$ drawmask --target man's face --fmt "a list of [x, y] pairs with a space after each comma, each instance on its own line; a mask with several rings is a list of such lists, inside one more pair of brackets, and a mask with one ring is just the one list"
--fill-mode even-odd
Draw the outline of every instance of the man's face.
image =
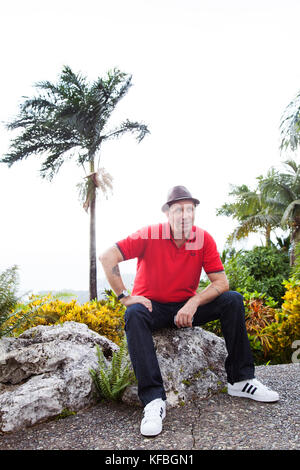
[[193, 226], [195, 217], [195, 208], [194, 203], [190, 200], [185, 200], [183, 201], [179, 201], [171, 205], [168, 212], [166, 214], [172, 230], [174, 238], [177, 239], [189, 238], [192, 226]]

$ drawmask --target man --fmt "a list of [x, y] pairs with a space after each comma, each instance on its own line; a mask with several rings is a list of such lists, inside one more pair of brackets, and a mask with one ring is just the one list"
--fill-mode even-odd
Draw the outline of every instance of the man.
[[[165, 402], [166, 396], [153, 342], [152, 331], [166, 327], [186, 327], [199, 326], [216, 319], [220, 319], [228, 355], [225, 362], [225, 368], [228, 380], [228, 393], [233, 396], [245, 397], [260, 401], [271, 402], [279, 400], [278, 393], [270, 390], [254, 378], [254, 363], [245, 326], [243, 296], [236, 292], [229, 291], [229, 285], [214, 241], [210, 234], [198, 227], [194, 227], [195, 209], [199, 203], [184, 186], [174, 186], [168, 193], [167, 201], [162, 208], [167, 217], [167, 223], [146, 227], [118, 242], [99, 257], [109, 282], [121, 302], [127, 307], [125, 315], [125, 327], [130, 357], [138, 383], [138, 395], [144, 407], [144, 414], [141, 424], [141, 433], [146, 436], [153, 436], [160, 433], [166, 412]], [[138, 258], [137, 269], [132, 295], [127, 292], [120, 275], [118, 263], [133, 258]], [[210, 280], [210, 285], [199, 293], [196, 292], [199, 283], [202, 267]]]

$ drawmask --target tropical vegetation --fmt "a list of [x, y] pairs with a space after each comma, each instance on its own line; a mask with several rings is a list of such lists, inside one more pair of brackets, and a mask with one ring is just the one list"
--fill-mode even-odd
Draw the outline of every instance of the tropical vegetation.
[[250, 233], [263, 233], [265, 240], [265, 245], [269, 247], [272, 242], [271, 235], [274, 234], [274, 239], [280, 238], [276, 234], [276, 230], [280, 230], [284, 232], [291, 245], [290, 254], [290, 264], [293, 265], [295, 261], [295, 248], [300, 239], [300, 166], [293, 160], [288, 160], [283, 163], [284, 168], [282, 170], [273, 168], [269, 170], [266, 176], [261, 175], [257, 177], [257, 186], [253, 189], [249, 189], [247, 185], [236, 186], [232, 186], [229, 195], [232, 200], [223, 204], [217, 211], [217, 215], [230, 216], [239, 223], [228, 238], [228, 243], [233, 244], [236, 240], [240, 240], [248, 237]]
[[247, 238], [250, 233], [257, 233], [262, 234], [265, 240], [265, 245], [270, 247], [271, 241], [271, 232], [280, 225], [280, 216], [277, 210], [275, 211], [273, 206], [262, 192], [260, 186], [261, 180], [260, 178], [257, 187], [253, 189], [244, 184], [239, 186], [231, 185], [229, 196], [233, 198], [233, 201], [224, 203], [217, 211], [217, 215], [232, 216], [233, 219], [237, 220], [238, 225], [228, 237], [228, 242], [232, 243], [236, 240], [240, 240], [243, 238]]
[[283, 301], [282, 298], [285, 292], [283, 281], [288, 278], [291, 273], [291, 269], [289, 265], [289, 258], [287, 250], [278, 248], [272, 244], [269, 246], [256, 246], [250, 250], [231, 250], [231, 254], [229, 258], [224, 260], [224, 265], [229, 284], [231, 290], [238, 291], [242, 293], [258, 291], [258, 292], [274, 299], [280, 307]]
[[270, 205], [275, 213], [279, 214], [280, 218], [280, 226], [289, 232], [291, 246], [290, 253], [290, 264], [293, 265], [295, 261], [295, 249], [297, 244], [300, 240], [300, 166], [293, 160], [288, 160], [284, 162], [284, 167], [283, 172], [277, 169], [271, 168], [266, 177], [261, 180], [261, 189], [262, 193], [267, 200], [270, 201]]

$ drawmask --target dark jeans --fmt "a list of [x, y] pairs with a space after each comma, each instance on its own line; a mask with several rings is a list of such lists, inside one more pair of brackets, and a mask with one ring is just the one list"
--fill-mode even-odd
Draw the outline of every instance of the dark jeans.
[[[186, 302], [162, 304], [152, 300], [152, 313], [142, 304], [135, 304], [128, 307], [125, 314], [125, 327], [130, 357], [138, 383], [138, 394], [141, 401], [144, 406], [151, 401], [157, 398], [167, 399], [152, 337], [152, 332], [165, 327], [175, 327], [174, 318], [178, 311]], [[198, 307], [193, 320], [193, 326], [199, 326], [213, 320], [220, 319], [223, 334], [228, 355], [225, 361], [225, 366], [228, 382], [232, 384], [239, 381], [254, 378], [254, 363], [246, 330], [243, 298], [241, 294], [233, 291], [227, 291], [208, 304]]]

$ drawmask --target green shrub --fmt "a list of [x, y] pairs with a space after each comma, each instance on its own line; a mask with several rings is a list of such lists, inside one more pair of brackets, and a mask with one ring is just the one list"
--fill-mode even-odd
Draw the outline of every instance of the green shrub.
[[268, 247], [256, 247], [249, 251], [241, 250], [233, 254], [225, 264], [225, 271], [230, 285], [230, 289], [243, 293], [256, 291], [260, 293], [264, 293], [278, 302], [279, 306], [282, 304], [282, 299], [284, 292], [283, 280], [288, 278], [290, 274], [289, 257], [287, 252], [279, 250], [273, 246]]
[[126, 338], [125, 335], [118, 351], [113, 353], [113, 356], [111, 362], [106, 361], [103, 352], [97, 344], [98, 370], [90, 369], [90, 373], [100, 397], [116, 401], [121, 399], [126, 387], [134, 383], [136, 379], [130, 364], [130, 358], [129, 360]]

